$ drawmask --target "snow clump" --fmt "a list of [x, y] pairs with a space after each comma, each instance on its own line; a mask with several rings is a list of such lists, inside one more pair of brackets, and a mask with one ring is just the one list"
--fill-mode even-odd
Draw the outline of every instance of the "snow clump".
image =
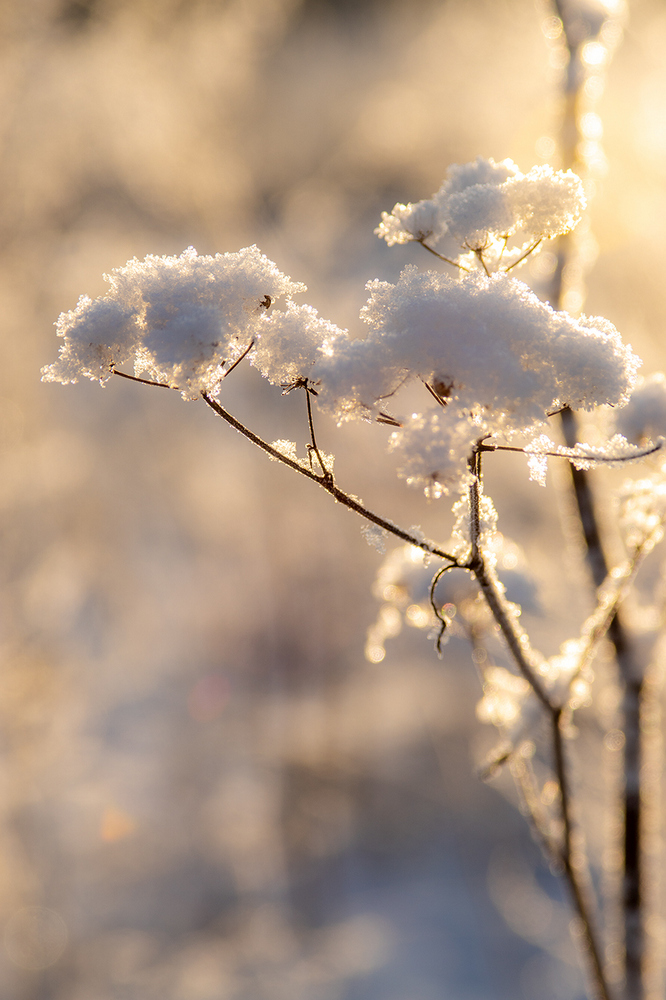
[[[536, 166], [524, 175], [510, 159], [499, 162], [479, 157], [473, 163], [452, 166], [438, 192], [429, 199], [412, 204], [396, 204], [390, 213], [382, 212], [382, 220], [375, 233], [390, 245], [426, 240], [434, 248], [440, 247], [445, 238], [452, 239], [457, 250], [481, 251], [500, 265], [509, 238], [517, 238], [516, 256], [535, 241], [560, 235], [573, 229], [580, 219], [586, 204], [581, 180], [570, 171], [555, 171], [549, 166]], [[503, 263], [509, 266], [512, 260], [505, 258]]]
[[[320, 319], [311, 307], [295, 306], [290, 297], [306, 288], [283, 274], [255, 245], [233, 253], [199, 256], [191, 246], [178, 256], [148, 256], [142, 261], [134, 259], [105, 277], [111, 287], [107, 294], [93, 300], [83, 295], [74, 309], [59, 316], [56, 333], [64, 340], [57, 362], [43, 369], [44, 380], [72, 383], [82, 376], [105, 383], [116, 368], [131, 367], [133, 374], [179, 389], [186, 399], [196, 399], [202, 391], [215, 392], [219, 386], [223, 365], [236, 361], [252, 342], [273, 339], [272, 353], [261, 347], [255, 362], [266, 376], [275, 380], [303, 375], [315, 359], [316, 347], [323, 338], [342, 333]], [[276, 300], [287, 297], [287, 313], [269, 312]]]
[[397, 284], [373, 280], [367, 287], [371, 294], [360, 315], [370, 329], [365, 340], [340, 339], [315, 363], [310, 376], [319, 382], [320, 404], [342, 421], [355, 417], [376, 418], [405, 383], [419, 379], [432, 389], [440, 404], [436, 410], [403, 418], [390, 443], [400, 461], [401, 474], [412, 484], [422, 486], [432, 495], [463, 488], [468, 479], [466, 460], [475, 442], [490, 434], [530, 433], [542, 426], [551, 412], [566, 405], [587, 410], [600, 405], [621, 405], [629, 397], [640, 361], [609, 322], [601, 318], [572, 317], [543, 303], [526, 285], [501, 272], [490, 276], [477, 272], [454, 278], [434, 272], [421, 272], [412, 266], [404, 270]]

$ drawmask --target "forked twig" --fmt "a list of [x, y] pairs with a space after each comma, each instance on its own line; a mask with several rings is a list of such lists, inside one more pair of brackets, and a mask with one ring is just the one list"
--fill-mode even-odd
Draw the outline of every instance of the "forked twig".
[[445, 551], [435, 544], [400, 528], [393, 523], [368, 509], [357, 499], [346, 493], [336, 485], [332, 475], [318, 475], [305, 466], [300, 464], [279, 451], [252, 431], [222, 407], [218, 401], [208, 393], [202, 392], [202, 398], [211, 409], [237, 431], [275, 460], [280, 462], [305, 477], [315, 482], [333, 496], [336, 501], [396, 537], [430, 554], [457, 565], [461, 565], [455, 556]]
[[560, 810], [563, 827], [563, 838], [558, 852], [576, 911], [582, 923], [586, 955], [594, 983], [601, 998], [611, 1000], [603, 963], [601, 950], [598, 943], [589, 904], [581, 881], [579, 864], [572, 858], [572, 832], [571, 801], [561, 725], [564, 709], [549, 693], [537, 674], [527, 638], [509, 612], [504, 598], [495, 580], [486, 565], [480, 541], [480, 512], [481, 474], [480, 459], [483, 445], [479, 442], [470, 461], [470, 470], [475, 478], [469, 488], [471, 553], [466, 565], [476, 578], [496, 622], [499, 626], [520, 672], [527, 681], [547, 714], [552, 734], [555, 772], [560, 792]]

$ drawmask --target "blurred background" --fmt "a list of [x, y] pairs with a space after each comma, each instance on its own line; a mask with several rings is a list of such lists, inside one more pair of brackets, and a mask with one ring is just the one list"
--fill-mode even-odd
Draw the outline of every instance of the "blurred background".
[[[574, 1000], [583, 994], [563, 892], [544, 864], [503, 779], [484, 785], [476, 773], [494, 738], [474, 717], [481, 687], [465, 641], [453, 638], [440, 661], [423, 631], [404, 629], [378, 664], [364, 660], [365, 632], [378, 615], [371, 585], [383, 557], [361, 535], [358, 519], [257, 452], [202, 405], [118, 379], [106, 386], [41, 384], [38, 372], [58, 354], [53, 322], [80, 297], [105, 292], [104, 274], [135, 255], [230, 252], [255, 242], [285, 272], [309, 285], [306, 300], [336, 324], [356, 330], [367, 279], [395, 279], [406, 263], [422, 263], [417, 247], [389, 249], [372, 234], [383, 208], [432, 195], [450, 164], [484, 156], [513, 158], [523, 170], [555, 158], [561, 72], [540, 30], [550, 8], [527, 0], [2, 0], [0, 7], [0, 506], [0, 995], [10, 1000]], [[591, 210], [598, 255], [585, 311], [609, 317], [652, 369], [663, 367], [662, 235], [666, 221], [666, 11], [660, 0], [631, 0], [629, 22], [599, 105], [609, 168]], [[522, 544], [536, 594], [524, 618], [546, 654], [575, 632], [590, 606], [580, 552], [560, 534], [568, 516], [557, 468], [547, 491], [527, 481], [523, 458], [488, 461], [488, 487], [499, 509], [501, 530]], [[338, 482], [385, 516], [445, 542], [452, 522], [447, 501], [429, 503], [395, 479], [382, 427], [336, 427], [319, 417], [319, 445], [335, 453]], [[223, 403], [266, 437], [308, 441], [304, 400], [272, 388], [247, 365], [224, 384]]]

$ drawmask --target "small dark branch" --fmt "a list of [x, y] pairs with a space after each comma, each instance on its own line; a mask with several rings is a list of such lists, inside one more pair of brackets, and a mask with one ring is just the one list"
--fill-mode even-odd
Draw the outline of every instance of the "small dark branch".
[[139, 377], [130, 375], [119, 370], [114, 367], [112, 370], [113, 374], [132, 381], [151, 386], [177, 389], [177, 387], [167, 385], [169, 384], [146, 379]]
[[[450, 396], [441, 394], [431, 385], [423, 379], [423, 383], [427, 390], [437, 402], [440, 406], [445, 407], [448, 405]], [[454, 386], [455, 383], [451, 382], [443, 387], [444, 392], [450, 393]]]
[[429, 383], [424, 381], [424, 384], [427, 390], [431, 395], [438, 403], [438, 404], [442, 406], [446, 405], [444, 401], [441, 398], [435, 391]]
[[[571, 469], [572, 483], [585, 543], [587, 559], [595, 587], [600, 587], [608, 573], [608, 567], [602, 545], [589, 479], [586, 470], [577, 469], [573, 465]], [[577, 423], [575, 415], [570, 408], [565, 408], [561, 414], [562, 429], [567, 446], [573, 448], [577, 442]]]
[[473, 249], [475, 255], [481, 264], [483, 268], [486, 275], [490, 277], [490, 272], [486, 264], [483, 252], [483, 248]]
[[518, 259], [509, 265], [503, 270], [507, 273], [520, 264], [524, 260], [540, 245], [544, 238], [540, 238], [534, 242]]
[[599, 996], [603, 1000], [610, 1000], [611, 996], [606, 979], [600, 948], [597, 939], [585, 890], [581, 882], [580, 866], [572, 848], [572, 838], [571, 795], [564, 749], [564, 740], [561, 727], [562, 717], [562, 708], [558, 707], [553, 709], [551, 717], [555, 770], [560, 793], [561, 818], [563, 825], [563, 836], [560, 856], [566, 880], [569, 887], [574, 907], [580, 919], [583, 931], [582, 937], [589, 968], [589, 974]]
[[496, 585], [489, 575], [483, 560], [480, 555], [474, 563], [470, 562], [469, 568], [474, 575], [497, 624], [498, 624], [518, 668], [523, 677], [527, 680], [542, 706], [550, 712], [554, 709], [546, 690], [536, 673], [534, 668], [527, 655], [528, 647], [524, 640], [524, 635], [520, 633], [510, 618], [504, 605], [504, 601], [498, 590]]
[[[641, 757], [642, 753], [640, 719], [642, 688], [640, 679], [641, 673], [635, 666], [633, 647], [623, 623], [620, 611], [616, 613], [609, 626], [608, 635], [614, 647], [623, 692], [621, 727], [625, 737], [623, 768], [624, 787], [622, 793], [623, 831], [623, 898], [622, 903], [624, 927], [625, 965], [625, 994], [628, 1000], [640, 1000], [644, 995], [643, 969], [645, 957], [644, 919], [642, 894], [643, 858], [641, 847], [641, 832], [642, 824], [640, 790]], [[608, 567], [602, 544], [589, 476], [585, 470], [577, 469], [571, 465], [572, 483], [585, 543], [587, 560], [595, 586], [599, 587], [607, 575]], [[567, 407], [561, 414], [563, 432], [568, 446], [576, 445], [577, 425], [575, 414]]]
[[436, 640], [436, 649], [439, 657], [442, 655], [442, 640], [449, 623], [448, 619], [444, 616], [441, 610], [437, 605], [435, 598], [435, 590], [438, 583], [441, 578], [448, 570], [459, 567], [457, 563], [453, 563], [449, 565], [441, 568], [434, 576], [430, 586], [429, 595], [431, 606], [436, 617], [440, 623], [440, 628]]
[[321, 470], [321, 475], [324, 480], [333, 482], [333, 476], [330, 470], [328, 470], [324, 462], [316, 441], [309, 387], [305, 379], [303, 386], [305, 392], [309, 430], [311, 441], [311, 449], [315, 454]]
[[643, 920], [642, 853], [642, 829], [640, 774], [642, 756], [641, 735], [641, 711], [643, 690], [641, 680], [625, 682], [622, 703], [625, 739], [624, 754], [624, 851], [623, 906], [624, 912], [626, 979], [625, 984], [626, 996], [632, 1000], [643, 996], [643, 959], [645, 947]]
[[236, 360], [223, 375], [222, 377], [225, 378], [239, 365], [250, 352], [254, 346], [255, 341], [253, 337], [249, 344], [241, 354]]
[[402, 422], [388, 414], [382, 413], [384, 412], [379, 412], [375, 418], [377, 423], [385, 424], [391, 426], [399, 428], [403, 426]]
[[425, 241], [425, 237], [415, 240], [425, 249], [439, 259], [465, 272], [469, 273], [469, 268], [441, 254], [428, 245]]
[[315, 482], [333, 496], [335, 500], [365, 519], [380, 527], [401, 540], [437, 557], [456, 565], [461, 565], [455, 556], [446, 552], [430, 541], [421, 539], [397, 526], [366, 508], [362, 503], [344, 492], [332, 481], [324, 478], [280, 452], [257, 435], [224, 409], [215, 398], [203, 391], [202, 397], [208, 406], [228, 424], [271, 457], [303, 476]]
[[575, 452], [572, 446], [569, 454], [563, 450], [555, 451], [536, 449], [525, 447], [482, 443], [478, 446], [480, 451], [486, 452], [503, 451], [525, 454], [529, 456], [563, 458], [571, 462], [575, 461], [615, 464], [637, 460], [650, 456], [663, 448], [663, 442], [659, 442], [642, 450], [629, 455], [617, 456], [590, 454]]

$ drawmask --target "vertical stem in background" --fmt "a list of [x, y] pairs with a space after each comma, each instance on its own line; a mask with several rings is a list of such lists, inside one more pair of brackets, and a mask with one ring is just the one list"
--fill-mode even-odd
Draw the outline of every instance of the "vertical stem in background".
[[[614, 647], [622, 693], [622, 729], [624, 736], [622, 807], [623, 817], [623, 864], [622, 905], [624, 936], [625, 1000], [642, 1000], [645, 995], [644, 972], [645, 949], [642, 858], [641, 771], [642, 750], [641, 741], [642, 672], [633, 655], [633, 644], [620, 615], [616, 614], [609, 630], [609, 638]], [[585, 97], [585, 86], [592, 73], [585, 57], [585, 44], [591, 41], [605, 43], [606, 54], [610, 55], [610, 41], [618, 41], [620, 30], [619, 22], [603, 36], [604, 28], [611, 23], [610, 18], [591, 36], [585, 33], [584, 13], [566, 0], [553, 0], [555, 10], [562, 23], [563, 37], [568, 54], [564, 93], [565, 103], [560, 135], [562, 166], [572, 168], [586, 179], [590, 173], [590, 156], [584, 152], [586, 138], [581, 123], [583, 113], [589, 111], [589, 97]], [[586, 547], [587, 560], [595, 587], [601, 586], [607, 572], [607, 562], [602, 545], [589, 474], [571, 466], [572, 484]], [[577, 252], [570, 237], [560, 241], [557, 266], [553, 279], [550, 298], [555, 309], [582, 307], [583, 295], [580, 285], [571, 296], [567, 278], [568, 267]], [[562, 429], [567, 446], [574, 447], [578, 437], [576, 416], [568, 409], [562, 412]]]

